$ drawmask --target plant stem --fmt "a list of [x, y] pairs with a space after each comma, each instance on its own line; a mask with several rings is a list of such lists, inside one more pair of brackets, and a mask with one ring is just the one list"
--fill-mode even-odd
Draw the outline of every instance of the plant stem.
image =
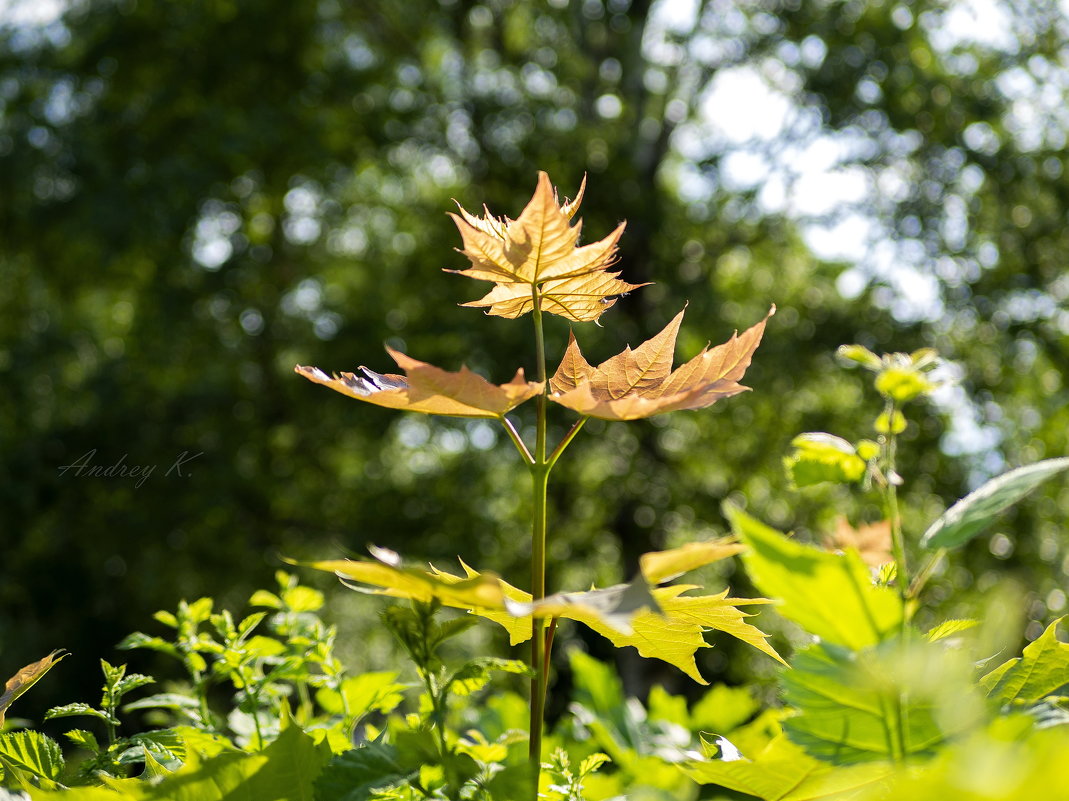
[[589, 416], [583, 416], [577, 421], [553, 451], [548, 458], [547, 470], [551, 470], [562, 453], [575, 437], [589, 418]]
[[511, 420], [502, 415], [501, 420], [503, 426], [519, 452], [529, 466], [534, 464], [534, 458], [520, 436]]
[[[532, 548], [532, 569], [531, 590], [532, 600], [536, 601], [545, 596], [545, 583], [546, 510], [549, 468], [546, 459], [546, 418], [548, 391], [546, 376], [544, 337], [538, 285], [532, 284], [532, 314], [535, 331], [537, 379], [543, 383], [543, 390], [537, 399], [536, 447], [530, 465], [533, 499]], [[529, 756], [534, 784], [533, 798], [537, 799], [541, 764], [542, 734], [546, 691], [545, 646], [542, 620], [532, 617], [531, 668], [534, 674], [531, 681]]]
[[[906, 640], [910, 618], [909, 589], [909, 576], [904, 539], [897, 497], [897, 486], [901, 479], [897, 472], [897, 460], [896, 405], [893, 398], [887, 398], [885, 409], [887, 432], [882, 438], [885, 476], [886, 480], [885, 499], [892, 540], [892, 549], [896, 564], [896, 583], [903, 605], [901, 625], [902, 645]], [[899, 691], [891, 700], [895, 716], [896, 738], [897, 749], [892, 751], [892, 761], [901, 764], [908, 754], [907, 737], [909, 722], [908, 710], [904, 703], [903, 693]]]
[[[887, 481], [885, 491], [885, 501], [888, 520], [891, 528], [892, 548], [896, 564], [896, 583], [903, 602], [908, 600], [909, 575], [905, 547], [897, 498], [897, 483], [899, 479], [896, 469], [896, 457], [897, 435], [894, 430], [896, 411], [895, 401], [888, 397], [885, 410], [888, 431], [882, 438], [884, 449], [883, 457], [885, 474]], [[905, 626], [907, 616], [903, 616], [903, 623]]]
[[914, 599], [917, 597], [936, 568], [948, 552], [946, 548], [940, 548], [929, 556], [928, 560], [910, 583], [908, 591], [908, 599]]

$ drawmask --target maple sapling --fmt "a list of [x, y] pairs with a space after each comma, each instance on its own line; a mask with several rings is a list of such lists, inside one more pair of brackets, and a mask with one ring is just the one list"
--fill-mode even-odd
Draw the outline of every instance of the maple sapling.
[[[586, 188], [585, 178], [574, 201], [560, 202], [547, 174], [540, 171], [534, 195], [517, 218], [472, 215], [462, 207], [451, 215], [459, 230], [470, 267], [449, 272], [494, 284], [486, 296], [462, 305], [486, 309], [487, 314], [513, 319], [531, 313], [535, 337], [535, 381], [528, 381], [521, 367], [508, 383], [496, 385], [465, 368], [450, 372], [386, 348], [405, 375], [378, 373], [368, 368], [330, 375], [316, 367], [296, 366], [298, 374], [360, 401], [420, 413], [499, 420], [531, 473], [533, 505], [531, 583], [529, 592], [511, 586], [492, 573], [476, 571], [463, 562], [464, 575], [406, 566], [398, 554], [375, 548], [372, 560], [332, 560], [311, 564], [387, 594], [464, 609], [506, 627], [512, 645], [531, 640], [530, 762], [536, 777], [541, 766], [541, 742], [550, 650], [557, 620], [564, 618], [582, 622], [620, 647], [635, 646], [642, 656], [665, 660], [705, 684], [694, 659], [708, 629], [723, 630], [781, 661], [761, 631], [747, 623], [739, 605], [767, 603], [762, 599], [728, 599], [726, 590], [714, 595], [689, 595], [694, 585], [659, 586], [687, 571], [737, 553], [738, 547], [730, 537], [643, 556], [641, 574], [628, 584], [585, 592], [546, 594], [547, 491], [549, 474], [563, 452], [590, 417], [613, 421], [637, 420], [676, 410], [704, 408], [748, 389], [740, 383], [776, 307], [749, 329], [673, 368], [676, 338], [685, 312], [680, 311], [658, 335], [593, 367], [585, 360], [573, 331], [559, 367], [550, 379], [547, 373], [542, 315], [551, 314], [575, 322], [596, 322], [624, 294], [644, 285], [626, 282], [614, 268], [624, 223], [596, 242], [580, 246], [581, 221], [573, 222]], [[580, 414], [568, 433], [551, 449], [546, 439], [549, 401]], [[530, 448], [506, 415], [531, 398], [536, 402], [535, 443]]]

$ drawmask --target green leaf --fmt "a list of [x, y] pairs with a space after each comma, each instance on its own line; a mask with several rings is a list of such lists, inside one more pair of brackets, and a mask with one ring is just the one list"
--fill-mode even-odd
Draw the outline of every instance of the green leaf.
[[176, 617], [173, 613], [163, 610], [153, 613], [153, 618], [171, 628], [177, 628], [179, 624]]
[[322, 608], [325, 601], [323, 593], [311, 588], [299, 585], [282, 591], [281, 599], [290, 612], [315, 612]]
[[929, 394], [936, 388], [936, 384], [929, 381], [923, 373], [913, 367], [886, 367], [880, 372], [875, 380], [875, 387], [881, 395], [892, 398], [898, 402], [903, 403], [913, 399], [922, 394]]
[[670, 694], [661, 684], [655, 684], [650, 690], [647, 702], [648, 716], [651, 721], [659, 720], [675, 724], [687, 729], [691, 729], [690, 715], [688, 710], [687, 699], [683, 696]]
[[1066, 766], [1069, 761], [1069, 727], [1035, 728], [1022, 716], [996, 718], [986, 730], [978, 731], [942, 749], [936, 759], [899, 772], [878, 792], [865, 796], [866, 801], [1056, 801], [1067, 798]]
[[751, 549], [742, 557], [751, 578], [762, 593], [784, 601], [778, 608], [781, 614], [827, 642], [858, 650], [876, 644], [899, 632], [904, 617], [900, 597], [890, 589], [873, 585], [868, 569], [854, 551], [834, 554], [795, 542], [744, 513], [733, 505], [725, 504], [724, 509], [734, 532]]
[[124, 705], [123, 711], [128, 712], [146, 709], [167, 709], [177, 711], [199, 711], [199, 703], [197, 699], [178, 693], [161, 693], [145, 697]]
[[578, 649], [572, 649], [568, 654], [573, 683], [575, 700], [587, 706], [599, 714], [615, 716], [625, 706], [625, 700], [622, 682], [616, 671], [608, 665]]
[[268, 607], [274, 609], [279, 609], [282, 605], [281, 599], [276, 595], [266, 590], [261, 589], [254, 592], [248, 602], [249, 606], [259, 606]]
[[971, 686], [972, 665], [963, 654], [946, 649], [912, 636], [905, 641], [897, 639], [859, 653], [826, 644], [814, 644], [795, 654], [792, 670], [783, 674], [784, 700], [799, 712], [782, 724], [790, 739], [816, 758], [840, 764], [877, 761], [892, 761], [932, 755], [938, 746], [981, 721], [985, 707]]
[[716, 785], [758, 797], [767, 801], [844, 801], [858, 797], [862, 790], [878, 786], [894, 769], [888, 764], [875, 763], [837, 768], [808, 755], [801, 749], [780, 735], [753, 759], [695, 761], [681, 764], [682, 770], [698, 783]]
[[717, 683], [695, 705], [691, 713], [691, 725], [692, 729], [727, 734], [751, 718], [760, 707], [749, 688], [745, 687], [730, 687]]
[[952, 636], [963, 631], [970, 629], [978, 625], [978, 621], [973, 619], [951, 619], [940, 623], [925, 633], [925, 638], [930, 642], [935, 642]]
[[[408, 686], [396, 682], [397, 672], [368, 672], [345, 678], [340, 686], [348, 706], [349, 715], [354, 719], [358, 719], [371, 712], [390, 713], [403, 699], [403, 692]], [[344, 708], [341, 695], [338, 691], [327, 688], [322, 688], [316, 692], [316, 699], [327, 713], [338, 715], [343, 714]]]
[[283, 654], [286, 650], [285, 644], [271, 637], [257, 635], [252, 637], [238, 647], [239, 647], [243, 656], [254, 658], [264, 658], [276, 656]]
[[78, 729], [74, 729], [65, 733], [65, 736], [74, 744], [97, 753], [101, 750], [98, 742], [94, 734], [90, 731]]
[[315, 801], [367, 801], [375, 792], [402, 785], [418, 775], [421, 763], [402, 760], [394, 746], [374, 741], [335, 757], [329, 762], [315, 782]]
[[237, 633], [239, 638], [243, 638], [259, 625], [266, 616], [267, 612], [257, 612], [247, 616], [237, 625]]
[[126, 650], [138, 648], [144, 648], [167, 654], [180, 659], [181, 655], [176, 646], [170, 642], [160, 637], [150, 636], [140, 632], [134, 632], [123, 639], [115, 648]]
[[5, 768], [25, 771], [48, 780], [56, 780], [65, 764], [60, 745], [47, 736], [35, 731], [20, 731], [0, 734], [0, 762]]
[[118, 720], [110, 716], [105, 712], [92, 707], [84, 703], [77, 702], [49, 709], [44, 716], [45, 720], [64, 717], [83, 716], [87, 716], [94, 717], [103, 721], [119, 724]]
[[849, 363], [855, 363], [862, 366], [870, 371], [877, 372], [882, 369], [883, 364], [879, 357], [867, 348], [859, 344], [853, 344], [851, 345], [843, 345], [838, 348], [837, 353], [838, 358], [848, 366], [853, 366]]
[[1069, 457], [1046, 460], [1014, 469], [991, 480], [956, 503], [929, 527], [921, 539], [922, 546], [929, 548], [955, 548], [964, 544], [985, 530], [997, 515], [1020, 500], [1043, 483], [1058, 474], [1069, 469]]
[[534, 674], [523, 661], [491, 657], [480, 657], [467, 662], [454, 673], [444, 684], [453, 695], [466, 696], [481, 689], [488, 683], [491, 673], [496, 671], [530, 676]]
[[126, 694], [134, 690], [147, 685], [155, 683], [155, 679], [150, 676], [135, 673], [125, 676], [116, 683], [113, 691], [113, 695], [116, 701]]
[[799, 488], [825, 482], [842, 483], [854, 483], [860, 481], [865, 475], [867, 464], [857, 453], [853, 445], [840, 437], [825, 433], [804, 433], [792, 439], [793, 452], [784, 458], [784, 465], [793, 486]]
[[1057, 629], [1067, 618], [1061, 617], [1049, 625], [1042, 635], [1023, 649], [1022, 657], [1009, 660], [985, 675], [980, 682], [990, 697], [1004, 703], [1012, 702], [1033, 703], [1069, 683], [1069, 644], [1057, 640]]

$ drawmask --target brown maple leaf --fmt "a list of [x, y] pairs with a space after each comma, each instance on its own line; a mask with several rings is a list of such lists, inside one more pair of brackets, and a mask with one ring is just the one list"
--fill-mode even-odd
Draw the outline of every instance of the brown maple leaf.
[[561, 204], [547, 174], [540, 171], [535, 194], [516, 220], [495, 217], [486, 209], [483, 217], [476, 217], [460, 207], [460, 214], [450, 214], [461, 234], [464, 246], [462, 252], [471, 262], [471, 268], [454, 272], [471, 278], [495, 282], [495, 287], [484, 298], [462, 305], [488, 308], [488, 314], [514, 318], [532, 310], [537, 296], [540, 310], [578, 321], [593, 321], [614, 304], [617, 297], [643, 285], [631, 284], [618, 278], [619, 273], [608, 270], [615, 262], [618, 241], [625, 227], [623, 222], [603, 240], [581, 247], [577, 245], [582, 223], [571, 224], [585, 190], [585, 179], [575, 200]]
[[550, 381], [550, 399], [581, 414], [609, 420], [634, 420], [676, 410], [704, 408], [723, 398], [749, 390], [738, 382], [743, 376], [762, 337], [767, 320], [775, 311], [774, 305], [766, 317], [740, 335], [736, 334], [727, 342], [712, 348], [706, 347], [696, 357], [672, 371], [676, 338], [685, 310], [680, 312], [662, 331], [635, 349], [628, 348], [594, 368], [584, 358], [572, 333], [563, 361]]
[[827, 550], [838, 551], [854, 548], [859, 554], [864, 562], [871, 567], [879, 567], [894, 560], [891, 548], [891, 530], [889, 521], [885, 520], [870, 524], [864, 524], [855, 529], [845, 517], [838, 517], [836, 524], [836, 532], [824, 538], [823, 543]]
[[329, 387], [348, 396], [384, 407], [438, 415], [485, 418], [500, 418], [520, 404], [542, 392], [542, 382], [527, 382], [521, 367], [511, 381], [502, 385], [495, 385], [464, 367], [459, 372], [450, 372], [418, 360], [387, 347], [387, 352], [407, 375], [381, 374], [361, 366], [359, 375], [347, 372], [331, 376], [316, 367], [296, 365], [295, 372], [312, 381]]

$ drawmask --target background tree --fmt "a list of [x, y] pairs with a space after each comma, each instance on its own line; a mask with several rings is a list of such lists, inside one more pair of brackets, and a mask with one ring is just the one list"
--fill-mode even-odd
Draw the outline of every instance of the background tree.
[[[856, 521], [878, 518], [876, 503], [838, 490], [792, 491], [779, 464], [793, 434], [812, 429], [865, 437], [868, 417], [852, 413], [876, 395], [832, 363], [835, 346], [857, 340], [878, 351], [939, 346], [962, 380], [905, 435], [903, 462], [919, 467], [904, 489], [914, 538], [944, 505], [999, 468], [1066, 453], [1069, 315], [1064, 267], [1065, 17], [1052, 6], [1003, 3], [970, 28], [968, 3], [782, 2], [507, 2], [422, 4], [196, 0], [88, 1], [43, 24], [6, 23], [0, 33], [0, 408], [0, 528], [4, 533], [0, 647], [14, 665], [61, 645], [88, 659], [178, 597], [211, 594], [233, 604], [270, 579], [279, 553], [316, 558], [375, 542], [434, 560], [474, 552], [522, 585], [527, 508], [486, 499], [527, 482], [510, 445], [484, 424], [397, 416], [324, 395], [291, 374], [296, 362], [340, 369], [388, 367], [381, 341], [448, 368], [465, 363], [500, 382], [532, 361], [525, 334], [501, 321], [470, 325], [474, 311], [421, 300], [477, 297], [444, 268], [461, 269], [450, 199], [516, 216], [543, 168], [569, 196], [588, 175], [583, 224], [592, 237], [628, 219], [619, 262], [627, 281], [656, 283], [620, 301], [612, 329], [584, 328], [584, 350], [592, 362], [653, 335], [690, 298], [679, 355], [760, 319], [772, 300], [780, 306], [746, 382], [757, 391], [720, 408], [632, 425], [590, 423], [603, 437], [580, 440], [554, 489], [553, 511], [571, 538], [550, 544], [551, 586], [623, 577], [639, 552], [723, 531], [718, 504], [731, 494], [774, 525], [817, 533], [833, 525], [829, 501]], [[938, 581], [987, 589], [1009, 567], [1029, 590], [1031, 633], [1065, 604], [1064, 485], [1026, 504]], [[94, 451], [94, 464], [158, 465], [147, 481], [79, 478], [59, 469]], [[717, 642], [703, 670], [735, 682], [772, 668]], [[349, 639], [374, 636], [356, 599], [337, 598]], [[163, 475], [181, 453], [198, 454], [181, 477]], [[549, 353], [564, 351], [566, 328], [549, 328]], [[388, 645], [374, 640], [358, 659], [388, 659]], [[828, 247], [862, 230], [867, 250]], [[629, 666], [631, 689], [677, 676], [643, 676]], [[463, 496], [440, 476], [465, 475]]]

